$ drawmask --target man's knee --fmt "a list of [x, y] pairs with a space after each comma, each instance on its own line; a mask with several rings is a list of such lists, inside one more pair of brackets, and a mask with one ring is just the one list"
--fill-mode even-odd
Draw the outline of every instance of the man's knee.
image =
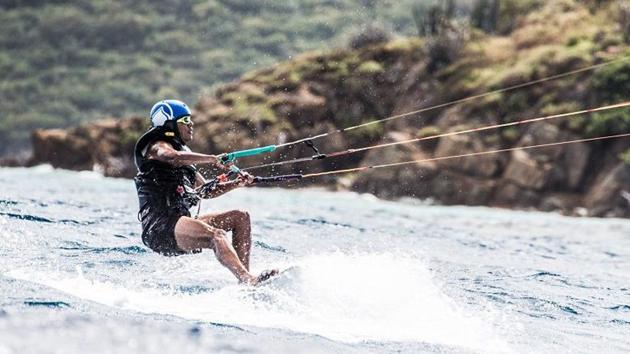
[[248, 212], [243, 210], [235, 210], [231, 211], [231, 217], [236, 223], [241, 224], [245, 224], [249, 225], [251, 221], [250, 220], [250, 216]]
[[204, 228], [203, 237], [209, 239], [213, 245], [217, 243], [218, 242], [223, 242], [227, 240], [225, 230], [215, 228], [209, 224], [203, 223], [204, 224]]

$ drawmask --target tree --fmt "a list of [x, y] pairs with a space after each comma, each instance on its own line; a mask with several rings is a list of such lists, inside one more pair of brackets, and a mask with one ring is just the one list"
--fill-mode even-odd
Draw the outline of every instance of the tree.
[[484, 31], [489, 33], [496, 32], [498, 26], [499, 18], [501, 14], [501, 4], [499, 0], [479, 0], [474, 4], [471, 16], [471, 21], [474, 26], [483, 30]]
[[440, 2], [426, 3], [422, 2], [415, 5], [412, 9], [412, 15], [418, 31], [418, 36], [434, 36], [439, 34], [448, 26], [455, 16], [456, 5], [454, 0], [449, 0], [444, 2]]
[[623, 2], [619, 4], [619, 9], [618, 22], [621, 29], [622, 34], [623, 38], [625, 44], [630, 44], [630, 4], [627, 2]]

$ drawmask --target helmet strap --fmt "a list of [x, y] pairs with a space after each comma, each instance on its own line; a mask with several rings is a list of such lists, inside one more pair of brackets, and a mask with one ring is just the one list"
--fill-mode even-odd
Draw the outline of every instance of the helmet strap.
[[168, 121], [164, 123], [163, 127], [164, 127], [166, 131], [165, 131], [164, 135], [177, 140], [179, 144], [186, 145], [180, 135], [176, 120], [168, 120]]

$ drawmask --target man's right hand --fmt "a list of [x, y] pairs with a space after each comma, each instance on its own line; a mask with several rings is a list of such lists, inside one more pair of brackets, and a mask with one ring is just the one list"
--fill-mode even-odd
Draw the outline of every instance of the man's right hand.
[[237, 178], [237, 184], [240, 188], [241, 187], [247, 186], [253, 184], [254, 180], [254, 176], [248, 173], [243, 171]]

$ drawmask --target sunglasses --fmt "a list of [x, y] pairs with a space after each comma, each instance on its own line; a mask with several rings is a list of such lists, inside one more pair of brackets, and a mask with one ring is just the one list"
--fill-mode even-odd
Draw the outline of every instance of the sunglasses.
[[176, 120], [177, 123], [181, 123], [185, 125], [192, 125], [193, 123], [190, 116], [185, 116]]

